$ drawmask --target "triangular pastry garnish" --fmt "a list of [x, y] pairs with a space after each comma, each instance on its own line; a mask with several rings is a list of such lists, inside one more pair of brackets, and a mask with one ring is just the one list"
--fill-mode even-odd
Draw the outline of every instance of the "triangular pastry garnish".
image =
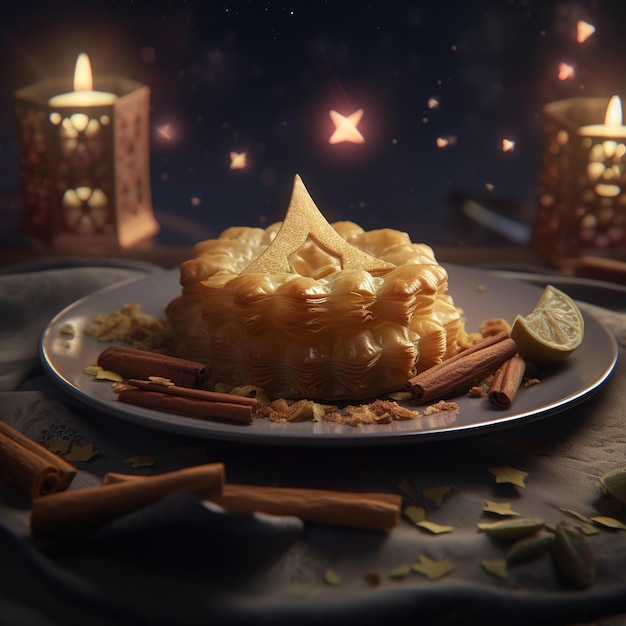
[[262, 254], [248, 265], [240, 274], [259, 273], [277, 274], [282, 273], [293, 273], [290, 263], [290, 257], [294, 254], [310, 239], [326, 252], [340, 261], [341, 269], [358, 269], [367, 271], [373, 275], [382, 275], [394, 269], [395, 265], [379, 259], [355, 247], [339, 235], [327, 221], [319, 210], [307, 190], [300, 176], [296, 174], [289, 206], [282, 225], [275, 238]]

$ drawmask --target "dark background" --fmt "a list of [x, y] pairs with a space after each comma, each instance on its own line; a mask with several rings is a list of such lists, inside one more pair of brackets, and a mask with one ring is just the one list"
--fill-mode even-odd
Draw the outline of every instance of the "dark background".
[[[1, 80], [0, 87], [0, 215], [4, 223], [18, 220], [20, 212], [18, 146], [12, 97], [14, 90], [47, 78], [72, 76], [77, 53], [87, 52], [95, 74], [116, 74], [147, 84], [151, 89], [151, 166], [153, 206], [163, 229], [159, 241], [182, 245], [212, 236], [230, 225], [264, 225], [283, 218], [294, 174], [299, 173], [328, 220], [351, 219], [368, 229], [386, 226], [407, 230], [413, 239], [436, 245], [463, 245], [469, 237], [485, 245], [493, 241], [460, 215], [461, 200], [471, 196], [516, 219], [532, 221], [540, 160], [542, 105], [569, 96], [626, 96], [626, 4], [618, 0], [545, 1], [521, 0], [368, 2], [315, 1], [253, 2], [158, 2], [121, 0], [105, 2], [57, 3], [22, 2], [19, 6], [4, 7], [0, 25]], [[363, 145], [327, 143], [334, 128], [327, 112], [332, 108], [346, 115], [361, 107], [365, 112], [359, 128], [367, 140]], [[594, 24], [597, 32], [583, 44], [575, 43], [576, 23], [580, 18]], [[230, 170], [230, 150], [249, 154], [246, 170]], [[572, 63], [577, 74], [566, 82], [558, 79], [559, 62]], [[502, 152], [503, 137], [515, 141], [514, 151]], [[172, 137], [166, 140], [157, 129], [169, 123]], [[448, 147], [437, 147], [438, 136], [450, 139]], [[429, 97], [439, 100], [438, 108], [428, 108]]]

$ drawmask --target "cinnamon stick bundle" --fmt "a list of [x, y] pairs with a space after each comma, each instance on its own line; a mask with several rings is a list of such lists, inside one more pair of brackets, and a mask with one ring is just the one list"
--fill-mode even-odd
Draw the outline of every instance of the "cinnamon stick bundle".
[[504, 362], [496, 371], [488, 391], [488, 398], [491, 403], [498, 408], [503, 409], [509, 408], [513, 403], [518, 392], [524, 377], [526, 366], [525, 360], [520, 355], [516, 355]]
[[175, 385], [194, 388], [200, 387], [204, 381], [206, 374], [206, 366], [201, 363], [153, 352], [121, 346], [112, 346], [102, 351], [97, 360], [97, 364], [103, 368], [117, 373], [124, 378], [146, 379], [152, 376], [166, 378], [172, 381]]
[[231, 401], [227, 402], [202, 399], [185, 395], [176, 395], [166, 392], [167, 386], [159, 385], [162, 389], [155, 391], [140, 389], [124, 389], [118, 392], [118, 400], [133, 405], [179, 414], [202, 418], [217, 418], [249, 424], [255, 420], [255, 406], [249, 403], [236, 404]]
[[[386, 530], [397, 526], [401, 513], [401, 497], [395, 494], [364, 492], [366, 493], [301, 488], [257, 486], [227, 483], [223, 486], [222, 493], [209, 499], [231, 513], [244, 513], [259, 512], [276, 515], [293, 516], [309, 522], [347, 527], [377, 530]], [[146, 478], [117, 473], [108, 473], [104, 479], [105, 484], [142, 480]]]
[[76, 468], [59, 456], [29, 438], [4, 422], [0, 421], [0, 479], [29, 499], [45, 496], [67, 489], [76, 474]]
[[488, 375], [493, 374], [498, 367], [517, 353], [518, 349], [516, 344], [505, 330], [481, 341], [467, 349], [411, 378], [407, 384], [407, 388], [411, 391], [414, 401], [421, 404], [467, 391], [472, 385], [479, 382]]
[[102, 524], [156, 502], [167, 495], [176, 491], [184, 490], [206, 499], [215, 497], [221, 493], [225, 479], [225, 471], [223, 463], [211, 463], [148, 477], [138, 481], [134, 480], [69, 491], [35, 499], [32, 507], [30, 524], [33, 535], [37, 537], [45, 537], [57, 534], [87, 529]]

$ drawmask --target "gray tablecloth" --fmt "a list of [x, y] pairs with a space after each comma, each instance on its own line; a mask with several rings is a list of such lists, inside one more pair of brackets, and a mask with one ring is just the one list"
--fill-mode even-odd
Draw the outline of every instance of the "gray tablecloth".
[[[568, 510], [588, 516], [607, 514], [626, 522], [624, 510], [606, 512], [598, 477], [626, 464], [626, 404], [624, 351], [626, 343], [626, 297], [586, 283], [572, 289], [590, 313], [604, 320], [620, 342], [620, 357], [613, 375], [598, 393], [581, 404], [546, 419], [491, 434], [415, 445], [318, 449], [260, 446], [187, 437], [136, 426], [80, 405], [57, 388], [39, 369], [36, 344], [47, 322], [58, 310], [103, 286], [160, 269], [151, 267], [103, 266], [27, 267], [0, 275], [0, 418], [41, 443], [59, 436], [79, 445], [93, 444], [96, 456], [76, 464], [81, 471], [72, 488], [97, 483], [107, 471], [154, 473], [206, 462], [224, 461], [229, 482], [404, 493], [408, 484], [431, 522], [452, 526], [452, 532], [437, 534], [416, 527], [407, 517], [391, 532], [356, 531], [258, 515], [228, 515], [205, 507], [196, 498], [180, 493], [74, 540], [35, 541], [29, 534], [29, 505], [0, 481], [0, 624], [53, 625], [98, 624], [241, 624], [402, 623], [453, 624], [469, 622], [519, 624], [625, 623], [626, 605], [626, 531], [602, 528], [588, 539], [597, 558], [597, 578], [591, 589], [575, 589], [565, 578], [549, 552], [510, 568], [505, 579], [486, 571], [483, 561], [503, 558], [507, 545], [477, 530], [477, 523], [500, 518], [484, 511], [486, 501], [504, 502], [523, 517], [541, 517], [552, 528], [560, 522], [581, 523]], [[396, 568], [425, 559], [452, 561], [452, 572], [433, 580], [414, 571], [405, 576], [392, 576]], [[527, 473], [525, 487], [496, 483], [489, 468], [507, 465]], [[451, 488], [439, 505], [426, 498], [423, 491], [440, 485]], [[129, 458], [151, 456], [155, 465], [131, 469]], [[324, 576], [329, 569], [340, 577], [339, 584], [329, 585]]]

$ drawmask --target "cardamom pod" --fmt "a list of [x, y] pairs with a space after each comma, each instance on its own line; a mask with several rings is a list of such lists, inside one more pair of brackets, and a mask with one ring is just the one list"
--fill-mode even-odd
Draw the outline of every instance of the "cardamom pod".
[[540, 530], [527, 537], [520, 538], [512, 544], [506, 553], [507, 559], [510, 563], [519, 563], [528, 561], [541, 555], [551, 545], [554, 540], [554, 533]]
[[606, 474], [600, 478], [600, 481], [604, 495], [613, 497], [623, 503], [626, 503], [626, 467], [622, 467], [614, 470]]
[[514, 518], [492, 523], [484, 523], [478, 524], [479, 529], [483, 530], [488, 534], [504, 541], [515, 541], [523, 537], [529, 536], [544, 527], [544, 520], [539, 518]]
[[590, 588], [595, 581], [596, 571], [596, 564], [595, 555], [587, 538], [574, 526], [561, 521], [556, 528], [555, 538], [552, 544], [552, 551], [559, 568], [569, 581], [578, 588]]

